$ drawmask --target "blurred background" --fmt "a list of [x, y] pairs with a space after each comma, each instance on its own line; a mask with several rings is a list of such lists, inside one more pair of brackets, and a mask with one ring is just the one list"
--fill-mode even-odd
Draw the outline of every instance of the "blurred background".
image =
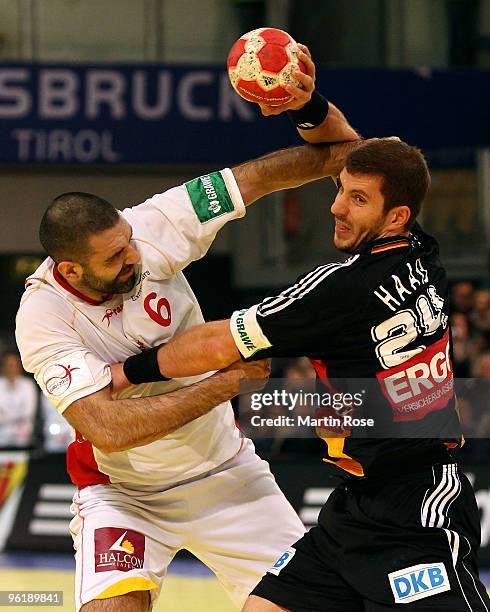
[[[23, 372], [14, 342], [15, 315], [26, 278], [44, 258], [36, 233], [44, 209], [53, 197], [65, 191], [92, 191], [122, 208], [206, 172], [300, 141], [286, 117], [263, 118], [254, 106], [240, 99], [229, 86], [225, 65], [228, 49], [242, 33], [264, 25], [282, 28], [309, 47], [317, 64], [317, 88], [341, 108], [355, 128], [366, 137], [397, 135], [422, 149], [430, 162], [433, 184], [421, 218], [424, 228], [437, 236], [451, 281], [455, 370], [457, 377], [470, 378], [477, 394], [479, 381], [490, 379], [490, 0], [124, 0], [0, 0], [0, 265], [2, 289], [0, 304], [0, 448], [0, 550], [0, 578], [22, 580], [23, 589], [38, 583], [53, 589], [61, 579], [67, 602], [71, 596], [71, 556], [37, 557], [38, 553], [69, 551], [69, 501], [73, 491], [64, 471], [64, 452], [72, 436], [68, 426]], [[322, 181], [302, 188], [273, 195], [248, 210], [247, 218], [225, 228], [204, 260], [194, 263], [185, 271], [208, 320], [228, 316], [235, 307], [251, 305], [272, 288], [281, 286], [315, 265], [339, 258], [331, 243], [332, 228], [329, 207], [335, 193], [332, 181]], [[278, 481], [308, 526], [315, 523], [319, 508], [333, 487], [327, 467], [320, 460], [322, 448], [315, 440], [272, 439], [258, 442], [259, 453], [270, 460]], [[462, 406], [478, 440], [469, 439], [462, 454], [466, 471], [474, 481], [482, 516], [483, 541], [482, 564], [490, 566], [490, 528], [489, 417], [472, 414], [470, 403]], [[230, 606], [206, 571], [184, 559], [169, 582], [166, 610], [229, 610]], [[309, 365], [302, 360], [274, 362], [274, 373], [292, 380], [309, 376]], [[212, 604], [202, 603], [203, 592]]]

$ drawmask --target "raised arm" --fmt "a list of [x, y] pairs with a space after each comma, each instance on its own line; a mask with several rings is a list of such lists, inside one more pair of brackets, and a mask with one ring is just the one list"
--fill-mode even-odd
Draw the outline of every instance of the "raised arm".
[[246, 206], [266, 195], [273, 192], [296, 187], [325, 177], [338, 175], [344, 166], [347, 154], [358, 146], [361, 141], [357, 140], [344, 143], [334, 144], [306, 145], [277, 151], [257, 159], [249, 161], [232, 168], [233, 173]]
[[288, 111], [294, 123], [298, 126], [305, 117], [308, 121], [312, 116], [315, 127], [307, 129], [296, 128], [304, 141], [316, 146], [303, 146], [275, 152], [232, 168], [245, 204], [250, 204], [268, 193], [299, 186], [326, 176], [337, 176], [343, 168], [347, 154], [361, 143], [360, 135], [352, 128], [343, 113], [332, 103], [325, 100], [315, 89], [316, 70], [308, 48], [304, 45], [299, 45], [298, 57], [306, 66], [306, 73], [296, 70], [294, 74], [302, 86], [288, 85], [284, 88], [294, 97], [288, 103], [275, 107], [259, 104], [264, 116], [275, 115]]
[[328, 113], [325, 119], [317, 127], [310, 129], [305, 129], [297, 128], [299, 134], [306, 142], [314, 144], [321, 143], [351, 141], [355, 141], [360, 139], [359, 135], [349, 124], [343, 113], [330, 101], [328, 103]]
[[[291, 118], [303, 140], [311, 144], [354, 141], [359, 139], [359, 135], [349, 124], [345, 116], [331, 101], [327, 102], [315, 89], [316, 69], [309, 50], [305, 45], [299, 44], [298, 58], [302, 61], [306, 68], [306, 74], [298, 70], [293, 73], [302, 86], [288, 85], [284, 88], [294, 97], [289, 103], [274, 107], [270, 107], [260, 104], [262, 113], [266, 116], [279, 114], [288, 111]], [[312, 120], [314, 127], [303, 129], [297, 125], [303, 123], [307, 124]]]

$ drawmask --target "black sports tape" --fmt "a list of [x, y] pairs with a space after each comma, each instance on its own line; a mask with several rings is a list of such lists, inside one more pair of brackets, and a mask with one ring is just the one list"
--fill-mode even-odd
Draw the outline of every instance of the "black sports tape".
[[123, 370], [128, 380], [133, 384], [137, 384], [170, 380], [170, 379], [162, 375], [158, 365], [157, 355], [159, 346], [144, 351], [141, 353], [127, 358], [123, 365]]
[[323, 123], [328, 114], [329, 108], [328, 100], [315, 90], [314, 91], [311, 98], [301, 109], [288, 111], [288, 114], [295, 127], [304, 130], [308, 130], [313, 129]]

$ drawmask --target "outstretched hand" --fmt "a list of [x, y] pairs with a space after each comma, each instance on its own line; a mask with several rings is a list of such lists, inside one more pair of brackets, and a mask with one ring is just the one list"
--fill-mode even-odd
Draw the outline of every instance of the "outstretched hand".
[[306, 75], [298, 67], [293, 71], [293, 75], [299, 82], [301, 86], [297, 86], [292, 84], [285, 85], [284, 88], [293, 98], [288, 102], [278, 106], [270, 106], [265, 104], [259, 103], [261, 111], [264, 116], [277, 115], [290, 110], [299, 110], [310, 100], [315, 87], [316, 70], [315, 65], [311, 58], [311, 54], [307, 46], [298, 43], [299, 50], [297, 56], [300, 61], [305, 65], [306, 71]]

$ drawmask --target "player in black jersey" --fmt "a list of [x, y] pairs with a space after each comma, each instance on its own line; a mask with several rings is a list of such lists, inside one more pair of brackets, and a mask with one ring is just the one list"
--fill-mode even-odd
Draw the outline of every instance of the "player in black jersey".
[[[247, 360], [267, 357], [308, 355], [324, 385], [355, 378], [369, 381], [367, 398], [354, 416], [374, 418], [375, 427], [370, 435], [357, 432], [355, 427], [344, 428], [343, 437], [325, 435], [326, 459], [350, 477], [334, 491], [320, 514], [318, 525], [283, 553], [253, 592], [244, 608], [247, 612], [285, 610], [296, 612], [379, 612], [398, 609], [447, 612], [490, 612], [490, 600], [478, 576], [476, 553], [479, 546], [479, 516], [473, 490], [448, 450], [461, 444], [453, 387], [447, 278], [439, 258], [437, 241], [423, 232], [415, 221], [430, 184], [428, 168], [420, 151], [394, 138], [366, 141], [349, 154], [339, 178], [339, 191], [330, 211], [335, 215], [335, 246], [350, 255], [347, 259], [314, 268], [280, 293], [266, 297], [260, 304], [234, 313], [229, 321], [210, 322], [181, 334], [156, 352], [160, 372], [170, 378], [222, 368], [241, 356]], [[321, 141], [322, 124], [312, 129], [312, 140]]]

